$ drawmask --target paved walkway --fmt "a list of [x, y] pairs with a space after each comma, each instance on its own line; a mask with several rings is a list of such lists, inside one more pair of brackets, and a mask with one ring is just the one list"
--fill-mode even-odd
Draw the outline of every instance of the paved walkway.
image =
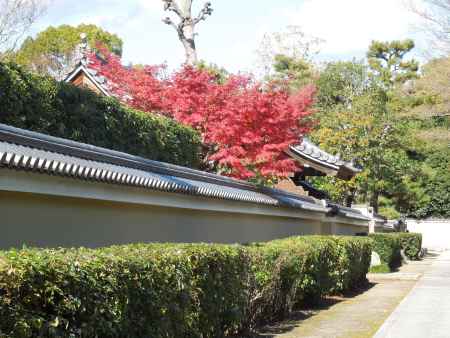
[[446, 251], [441, 254], [424, 274], [412, 290], [389, 317], [373, 338], [450, 338], [450, 251]]
[[321, 308], [310, 310], [298, 311], [288, 320], [264, 328], [254, 337], [261, 338], [371, 338], [386, 319], [415, 285], [424, 272], [429, 270], [436, 257], [431, 256], [421, 261], [415, 262], [402, 266], [399, 272], [384, 274], [368, 274], [371, 287], [359, 294], [347, 297], [334, 297]]

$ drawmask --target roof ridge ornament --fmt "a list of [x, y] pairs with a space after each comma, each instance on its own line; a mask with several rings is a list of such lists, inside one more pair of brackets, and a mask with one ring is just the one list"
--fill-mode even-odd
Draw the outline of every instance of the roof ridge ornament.
[[81, 61], [80, 59], [81, 64], [86, 66], [88, 63], [88, 45], [87, 34], [83, 32], [80, 35], [81, 42], [79, 46], [80, 46], [79, 49], [80, 47]]
[[[73, 69], [65, 76], [64, 81], [66, 82], [75, 84], [77, 86], [86, 86], [101, 95], [103, 94], [105, 96], [110, 97], [109, 89], [108, 84], [105, 77], [98, 73], [98, 71], [89, 67], [89, 64], [93, 62], [89, 59], [89, 54], [92, 50], [89, 45], [88, 41], [88, 37], [86, 33], [82, 32], [80, 35], [81, 42], [77, 46], [75, 53], [76, 53], [75, 62]], [[80, 81], [76, 82], [80, 75], [87, 79]]]

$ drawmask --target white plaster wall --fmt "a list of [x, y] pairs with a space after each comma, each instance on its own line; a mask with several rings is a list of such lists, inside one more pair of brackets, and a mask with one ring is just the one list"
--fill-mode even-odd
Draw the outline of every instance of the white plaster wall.
[[353, 235], [357, 233], [367, 231], [367, 221], [340, 216], [332, 217], [326, 216], [324, 208], [320, 207], [304, 210], [263, 205], [154, 191], [146, 189], [77, 180], [61, 177], [6, 170], [0, 170], [0, 249], [27, 246], [53, 247], [58, 246], [82, 246], [93, 247], [136, 242], [207, 242], [240, 243], [271, 240], [296, 235], [319, 234]]
[[13, 247], [31, 246], [52, 247], [61, 246], [65, 247], [78, 246], [95, 247], [140, 242], [206, 242], [239, 243], [269, 240], [297, 235], [322, 233], [322, 225], [320, 221], [273, 216], [186, 209], [123, 203], [19, 193], [0, 192], [0, 211], [1, 217], [0, 248], [5, 249]]
[[352, 236], [358, 233], [368, 233], [368, 228], [367, 226], [363, 227], [355, 225], [345, 224], [337, 224], [333, 233], [333, 234], [337, 235], [341, 235]]
[[140, 242], [206, 242], [239, 243], [265, 241], [297, 235], [320, 234], [354, 235], [365, 227], [340, 223], [332, 227], [330, 223], [317, 220], [253, 214], [188, 209], [105, 201], [25, 193], [0, 191], [0, 213], [1, 217], [0, 236], [0, 249], [19, 248], [23, 246], [54, 247], [60, 246], [65, 247], [78, 246], [95, 247]]
[[406, 220], [407, 226], [408, 231], [413, 232], [421, 233], [423, 238], [423, 247], [428, 249], [435, 250], [443, 250], [450, 249], [450, 219], [432, 220], [419, 220], [410, 219]]

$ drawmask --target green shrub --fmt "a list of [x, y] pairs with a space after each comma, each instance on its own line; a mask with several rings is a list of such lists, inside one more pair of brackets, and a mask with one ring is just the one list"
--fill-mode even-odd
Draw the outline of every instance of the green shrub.
[[392, 270], [401, 265], [401, 249], [410, 260], [418, 260], [422, 244], [422, 235], [417, 233], [376, 233], [374, 234], [369, 234], [370, 238], [374, 239], [374, 251], [379, 254], [382, 262], [387, 264], [391, 270]]
[[115, 99], [100, 96], [89, 90], [76, 87], [66, 83], [59, 83], [48, 77], [37, 76], [24, 70], [17, 65], [0, 63], [0, 123], [8, 124], [13, 126], [111, 149], [121, 151], [159, 161], [167, 162], [190, 167], [196, 167], [199, 162], [200, 139], [198, 134], [193, 130], [167, 118], [130, 109], [123, 106]]
[[316, 269], [313, 275], [309, 275], [310, 279], [316, 281], [317, 287], [306, 292], [306, 297], [313, 301], [327, 294], [338, 293], [342, 293], [350, 290], [363, 284], [367, 281], [366, 276], [369, 268], [372, 248], [372, 241], [366, 237], [342, 236], [302, 236], [293, 238], [296, 240], [305, 242], [311, 244], [316, 257], [311, 263], [321, 267]]
[[303, 279], [304, 269], [308, 254], [310, 253], [309, 247], [305, 245], [296, 245], [287, 241], [284, 242], [259, 244], [248, 247], [248, 251], [251, 258], [251, 279], [249, 285], [249, 310], [245, 326], [248, 327], [253, 327], [258, 324], [272, 321], [277, 319], [281, 319], [291, 311], [296, 301], [296, 292]]
[[373, 249], [373, 241], [363, 237], [352, 237], [343, 236], [339, 237], [334, 237], [345, 253], [340, 255], [339, 266], [339, 272], [340, 280], [339, 284], [341, 288], [335, 291], [347, 292], [366, 283], [367, 281], [366, 275], [370, 266], [372, 247]]
[[405, 254], [407, 258], [411, 259], [412, 260], [418, 260], [422, 247], [422, 235], [419, 233], [397, 233], [399, 234], [395, 234], [400, 238], [401, 247]]
[[296, 237], [248, 246], [209, 244], [138, 244], [95, 249], [31, 249], [13, 250], [0, 253], [0, 336], [7, 337], [217, 337], [247, 332], [257, 324], [283, 318], [296, 306], [306, 306], [310, 300], [353, 289], [363, 282], [369, 266], [372, 241], [368, 238], [308, 236]]
[[368, 236], [374, 240], [373, 249], [376, 253], [378, 253], [382, 262], [387, 264], [391, 270], [396, 268], [401, 265], [401, 244], [400, 239], [398, 235], [394, 233], [373, 233]]
[[309, 245], [309, 254], [306, 258], [304, 274], [300, 290], [302, 292], [297, 292], [297, 304], [315, 304], [324, 296], [329, 294], [343, 291], [343, 272], [342, 268], [345, 261], [349, 259], [346, 252], [336, 237], [328, 236], [302, 236], [298, 237], [294, 237], [290, 240], [298, 245], [303, 243]]
[[248, 257], [243, 247], [219, 245], [131, 245], [94, 250], [82, 249], [34, 250], [8, 251], [2, 257], [5, 262], [0, 275], [0, 333], [12, 337], [62, 336], [86, 337], [218, 337], [225, 333], [235, 331], [244, 315], [247, 298], [245, 293], [248, 277]]
[[255, 244], [249, 247], [252, 258], [252, 270], [255, 283], [251, 284], [250, 320], [251, 325], [282, 318], [296, 307], [314, 304], [326, 295], [341, 293], [357, 288], [366, 282], [366, 274], [369, 268], [372, 246], [372, 242], [369, 238], [336, 236], [300, 236], [263, 243]]

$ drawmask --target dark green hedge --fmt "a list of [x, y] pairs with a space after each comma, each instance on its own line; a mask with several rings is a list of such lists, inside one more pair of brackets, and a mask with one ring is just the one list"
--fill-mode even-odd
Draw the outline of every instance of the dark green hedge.
[[0, 63], [0, 123], [6, 124], [55, 136], [69, 139], [129, 153], [155, 160], [167, 162], [190, 167], [197, 167], [199, 160], [200, 138], [196, 132], [190, 128], [181, 125], [170, 119], [138, 111], [121, 106], [116, 99], [99, 96], [87, 89], [83, 89], [64, 83], [59, 83], [48, 77], [37, 76], [24, 70], [17, 65]]
[[398, 235], [394, 233], [373, 233], [368, 236], [374, 240], [373, 249], [376, 253], [378, 253], [382, 262], [388, 265], [391, 270], [395, 269], [401, 265], [401, 244], [400, 239]]
[[418, 260], [419, 258], [422, 247], [422, 235], [419, 233], [399, 233], [396, 235], [400, 238], [401, 247], [405, 254], [408, 259], [413, 260]]
[[355, 288], [365, 281], [365, 275], [369, 267], [372, 241], [368, 238], [348, 237], [315, 237], [297, 237], [249, 246], [205, 244], [143, 244], [111, 247], [100, 249], [28, 249], [7, 251], [0, 254], [0, 336], [16, 337], [216, 337], [247, 332], [257, 324], [284, 317], [295, 307], [330, 294], [341, 293]]

